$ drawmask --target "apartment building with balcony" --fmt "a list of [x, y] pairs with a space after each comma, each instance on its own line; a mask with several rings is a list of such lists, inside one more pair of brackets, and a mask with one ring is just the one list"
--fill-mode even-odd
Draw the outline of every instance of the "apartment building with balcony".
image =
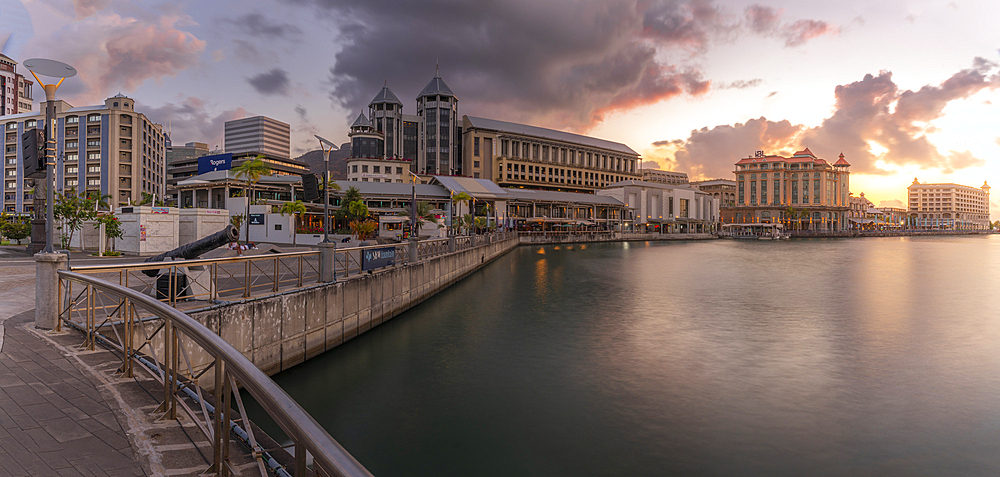
[[5, 55], [0, 54], [0, 116], [23, 113], [30, 113], [33, 109], [32, 87], [34, 83], [16, 71], [17, 62]]
[[[56, 190], [72, 189], [79, 191], [88, 191], [112, 196], [109, 202], [114, 206], [139, 201], [143, 192], [163, 197], [165, 189], [165, 140], [162, 126], [151, 121], [143, 114], [134, 110], [135, 100], [120, 94], [105, 100], [104, 104], [91, 106], [75, 107], [64, 101], [56, 101]], [[2, 207], [5, 212], [17, 213], [34, 211], [31, 181], [24, 178], [22, 151], [22, 136], [25, 131], [44, 126], [44, 113], [37, 112], [9, 115], [0, 117], [4, 135], [4, 190]]]

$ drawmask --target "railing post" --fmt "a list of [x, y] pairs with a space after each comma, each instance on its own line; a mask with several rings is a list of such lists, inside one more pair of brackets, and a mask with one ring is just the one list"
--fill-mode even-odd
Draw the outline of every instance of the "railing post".
[[326, 283], [335, 281], [335, 266], [336, 242], [327, 242], [325, 243], [319, 243], [318, 245], [320, 253], [319, 262], [319, 266], [320, 272], [318, 282]]
[[59, 318], [58, 284], [59, 280], [58, 270], [67, 270], [68, 255], [59, 253], [39, 253], [34, 255], [36, 266], [35, 328], [50, 330], [56, 329]]
[[272, 292], [275, 293], [278, 291], [279, 269], [279, 258], [275, 256], [274, 261], [274, 268], [273, 283]]
[[410, 262], [413, 263], [419, 261], [419, 256], [418, 247], [419, 241], [415, 238], [410, 238], [409, 243], [409, 254]]

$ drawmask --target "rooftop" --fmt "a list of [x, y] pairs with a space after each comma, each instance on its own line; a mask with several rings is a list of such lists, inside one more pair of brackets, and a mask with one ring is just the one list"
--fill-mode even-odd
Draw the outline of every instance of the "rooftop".
[[624, 144], [577, 134], [527, 125], [471, 116], [464, 116], [474, 128], [525, 135], [546, 139], [580, 144], [614, 151], [630, 155], [638, 156], [639, 154]]

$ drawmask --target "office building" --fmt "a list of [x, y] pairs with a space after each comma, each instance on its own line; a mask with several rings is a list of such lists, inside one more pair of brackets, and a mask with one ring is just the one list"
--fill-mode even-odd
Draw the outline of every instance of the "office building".
[[440, 76], [439, 71], [436, 67], [435, 75], [417, 97], [417, 117], [423, 120], [419, 123], [418, 142], [419, 146], [416, 167], [418, 174], [429, 175], [470, 175], [462, 170], [462, 134], [458, 111], [458, 99]]
[[910, 227], [923, 228], [961, 230], [988, 230], [990, 222], [989, 197], [990, 188], [986, 182], [979, 188], [950, 183], [920, 183], [916, 178], [908, 188], [908, 205], [909, 209], [908, 220]]
[[176, 193], [171, 190], [179, 180], [197, 175], [198, 169], [198, 158], [209, 154], [207, 143], [198, 142], [189, 142], [181, 146], [171, 145], [168, 140], [168, 146], [166, 147], [167, 175], [167, 179], [168, 193]]
[[723, 209], [722, 217], [723, 223], [783, 223], [787, 229], [800, 229], [838, 231], [847, 229], [849, 182], [849, 164], [841, 153], [837, 162], [831, 163], [816, 156], [807, 148], [788, 158], [776, 155], [766, 155], [760, 150], [756, 155], [742, 159], [735, 164], [736, 168], [737, 197], [735, 206]]
[[262, 116], [225, 121], [224, 144], [225, 152], [238, 156], [262, 154], [275, 159], [290, 159], [290, 126], [286, 123]]
[[0, 116], [23, 113], [30, 113], [33, 108], [32, 88], [33, 82], [27, 79], [16, 71], [17, 62], [0, 53]]
[[[111, 196], [110, 205], [123, 205], [140, 200], [143, 192], [162, 198], [165, 190], [165, 139], [162, 126], [151, 122], [144, 114], [134, 111], [134, 100], [120, 94], [106, 100], [102, 105], [74, 107], [64, 101], [56, 101], [56, 190], [72, 188], [80, 192], [85, 190]], [[11, 214], [34, 211], [32, 189], [25, 182], [22, 155], [22, 136], [25, 131], [44, 125], [44, 113], [17, 114], [0, 117], [5, 137], [3, 210]]]
[[728, 207], [735, 206], [736, 202], [736, 194], [737, 186], [735, 181], [724, 179], [714, 179], [694, 182], [689, 183], [704, 192], [712, 194], [713, 198], [718, 202], [720, 207]]
[[490, 179], [502, 187], [513, 187], [590, 193], [621, 181], [641, 179], [641, 174], [638, 170], [639, 154], [624, 144], [545, 128], [483, 118], [463, 116], [463, 170], [475, 178]]
[[720, 215], [719, 203], [712, 195], [688, 184], [678, 185], [630, 180], [626, 180], [610, 185], [604, 189], [596, 192], [597, 195], [609, 196], [625, 204], [623, 223], [623, 230], [648, 233], [716, 233]]

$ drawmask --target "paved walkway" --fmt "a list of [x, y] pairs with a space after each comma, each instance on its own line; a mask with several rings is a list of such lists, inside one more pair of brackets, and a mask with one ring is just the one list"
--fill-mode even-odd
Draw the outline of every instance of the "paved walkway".
[[39, 338], [17, 325], [34, 320], [33, 311], [8, 319], [4, 349], [0, 354], [0, 474], [13, 476], [146, 475], [133, 452], [124, 430], [115, 413], [94, 384], [68, 359]]

